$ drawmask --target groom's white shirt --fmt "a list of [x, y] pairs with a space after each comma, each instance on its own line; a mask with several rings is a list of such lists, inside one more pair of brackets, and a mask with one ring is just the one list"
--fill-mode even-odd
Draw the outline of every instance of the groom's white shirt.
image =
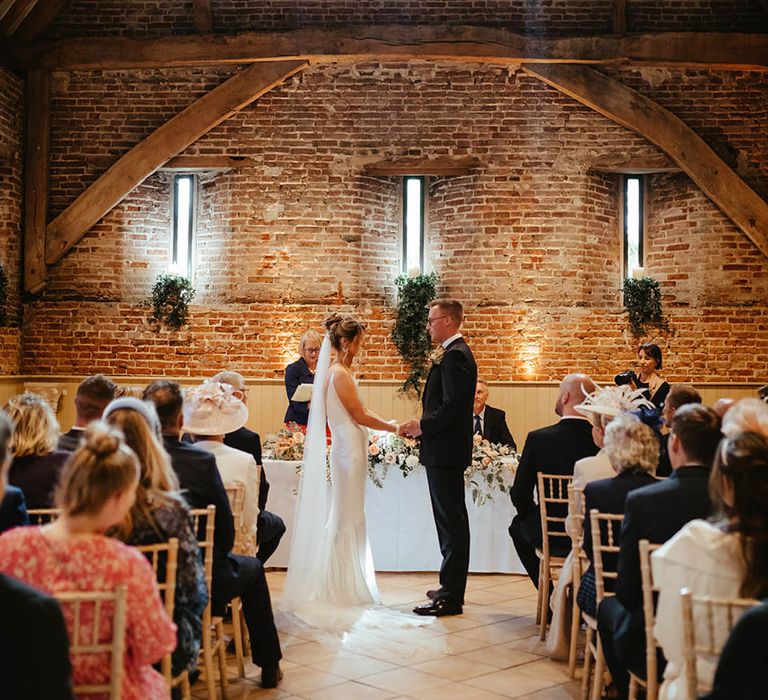
[[441, 346], [445, 349], [453, 342], [458, 339], [462, 337], [462, 333], [456, 333], [454, 335], [442, 342]]

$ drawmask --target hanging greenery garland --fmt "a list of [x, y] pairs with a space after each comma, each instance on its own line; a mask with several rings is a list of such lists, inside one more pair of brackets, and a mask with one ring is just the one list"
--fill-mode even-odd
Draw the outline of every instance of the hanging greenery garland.
[[398, 290], [397, 315], [391, 338], [401, 355], [410, 368], [408, 376], [399, 391], [420, 399], [424, 381], [430, 369], [429, 357], [432, 350], [432, 344], [426, 328], [426, 322], [428, 315], [428, 304], [436, 298], [437, 275], [433, 273], [409, 277], [401, 274], [394, 280]]
[[627, 278], [624, 282], [623, 289], [624, 307], [628, 314], [628, 318], [631, 334], [637, 338], [645, 336], [650, 328], [656, 328], [663, 332], [668, 332], [670, 328], [668, 320], [664, 317], [661, 299], [661, 289], [658, 281], [651, 277], [644, 277], [640, 279]]
[[166, 324], [175, 330], [182, 328], [187, 322], [189, 314], [189, 305], [195, 296], [196, 292], [188, 278], [178, 275], [160, 274], [152, 290], [151, 303], [153, 309], [152, 320]]

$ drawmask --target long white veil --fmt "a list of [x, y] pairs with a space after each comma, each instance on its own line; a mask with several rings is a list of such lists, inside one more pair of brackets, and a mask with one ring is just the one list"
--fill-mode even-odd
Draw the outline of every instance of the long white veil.
[[331, 356], [331, 344], [327, 335], [323, 341], [316, 368], [306, 435], [302, 475], [300, 481], [293, 528], [291, 550], [282, 602], [282, 608], [289, 610], [312, 598], [317, 585], [312, 574], [322, 545], [331, 502], [331, 489], [326, 477], [326, 384]]

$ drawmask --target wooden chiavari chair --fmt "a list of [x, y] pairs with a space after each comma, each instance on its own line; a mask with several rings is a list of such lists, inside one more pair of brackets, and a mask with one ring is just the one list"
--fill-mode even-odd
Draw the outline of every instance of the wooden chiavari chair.
[[[683, 670], [686, 680], [687, 700], [695, 700], [702, 694], [708, 693], [711, 689], [699, 676], [698, 663], [709, 661], [715, 668], [724, 643], [741, 615], [760, 601], [751, 599], [733, 598], [729, 599], [694, 595], [687, 587], [680, 590], [681, 599], [683, 634]], [[701, 642], [697, 638], [697, 629], [694, 612], [694, 607], [698, 608], [698, 619], [706, 624]], [[705, 625], [698, 624], [699, 630]]]
[[42, 509], [28, 509], [27, 512], [31, 525], [42, 525], [47, 524], [55, 520], [59, 517], [61, 510], [57, 508], [46, 508]]
[[537, 609], [537, 622], [540, 626], [540, 639], [544, 640], [546, 636], [550, 591], [550, 584], [556, 582], [566, 558], [552, 554], [552, 541], [560, 542], [563, 550], [567, 548], [571, 541], [565, 530], [565, 514], [559, 516], [558, 511], [567, 512], [568, 498], [567, 485], [572, 482], [572, 476], [539, 473], [537, 474], [538, 482], [538, 494], [542, 535], [542, 548], [535, 551], [540, 560]]
[[576, 601], [576, 596], [579, 588], [583, 566], [587, 559], [582, 547], [584, 508], [583, 487], [573, 487], [572, 483], [568, 485], [569, 505], [569, 514], [576, 527], [574, 533], [571, 537], [572, 543], [572, 594], [571, 598], [572, 606], [569, 654], [569, 676], [574, 679], [576, 675], [577, 648], [580, 623], [580, 611]]
[[[619, 551], [619, 535], [624, 515], [601, 513], [594, 508], [590, 512], [596, 595], [596, 608], [608, 594], [605, 589], [606, 580], [616, 581], [618, 575], [615, 566], [610, 568], [604, 565], [603, 556], [612, 553], [617, 559]], [[597, 620], [582, 611], [582, 616], [587, 625], [587, 636], [585, 646], [581, 696], [582, 700], [586, 700], [589, 695], [589, 689], [592, 659], [595, 659], [594, 677], [591, 696], [592, 700], [599, 700], [602, 692], [602, 685], [605, 668], [605, 661], [597, 627]]]
[[658, 692], [657, 643], [654, 632], [655, 617], [654, 594], [650, 554], [662, 545], [651, 543], [644, 539], [639, 542], [639, 549], [641, 573], [646, 647], [646, 676], [645, 681], [630, 671], [630, 681], [629, 696], [630, 700], [637, 700], [639, 688], [645, 688], [645, 700], [656, 700]]
[[[98, 694], [108, 694], [109, 700], [120, 700], [122, 693], [122, 684], [124, 672], [124, 665], [127, 601], [127, 588], [124, 584], [118, 586], [115, 591], [103, 592], [59, 592], [54, 595], [61, 606], [66, 618], [71, 618], [72, 624], [70, 631], [70, 656], [110, 654], [110, 680], [109, 684], [74, 686], [74, 693], [77, 697]], [[108, 604], [112, 606], [111, 617], [111, 639], [99, 642], [102, 617]], [[93, 621], [83, 629], [84, 608], [93, 607]]]
[[[243, 516], [245, 487], [241, 482], [234, 482], [225, 486], [232, 512], [236, 536], [233, 551], [237, 554], [245, 554], [251, 556], [255, 555], [255, 535], [251, 534], [251, 543], [247, 542], [248, 533], [244, 533], [244, 520]], [[244, 657], [244, 649], [248, 649], [250, 643], [248, 638], [247, 627], [245, 623], [241, 600], [238, 596], [230, 601], [230, 609], [231, 607], [236, 663], [239, 678], [245, 678]]]
[[[177, 538], [170, 538], [167, 542], [137, 547], [149, 561], [155, 575], [158, 587], [167, 615], [173, 621], [178, 564], [178, 546], [179, 542]], [[161, 670], [170, 688], [181, 686], [182, 700], [188, 700], [191, 695], [188, 673], [185, 671], [175, 677], [172, 676], [171, 653], [164, 656], [161, 662]]]
[[[217, 656], [222, 697], [226, 700], [228, 693], [225, 648], [222, 618], [212, 616], [212, 595], [210, 595], [209, 602], [204, 611], [202, 621], [202, 652], [206, 686], [209, 700], [217, 700], [216, 684], [214, 677], [214, 655]], [[198, 538], [200, 547], [203, 553], [204, 567], [206, 584], [210, 594], [212, 590], [212, 577], [215, 519], [216, 507], [210, 505], [204, 509], [194, 509], [190, 511], [193, 523], [193, 530]]]

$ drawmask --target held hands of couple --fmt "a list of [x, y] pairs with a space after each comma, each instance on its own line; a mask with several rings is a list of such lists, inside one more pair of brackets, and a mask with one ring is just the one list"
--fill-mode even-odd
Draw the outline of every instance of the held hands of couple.
[[419, 437], [422, 433], [419, 421], [414, 420], [399, 425], [397, 433], [402, 437], [415, 438]]

